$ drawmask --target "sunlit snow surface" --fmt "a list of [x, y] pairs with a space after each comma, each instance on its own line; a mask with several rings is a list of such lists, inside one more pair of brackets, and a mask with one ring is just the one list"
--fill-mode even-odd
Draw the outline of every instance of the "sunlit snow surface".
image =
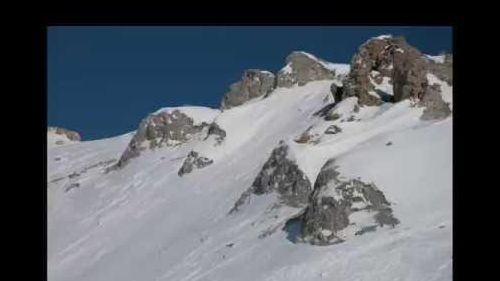
[[[313, 114], [331, 101], [330, 81], [316, 81], [301, 87], [276, 89], [268, 98], [255, 100], [222, 112], [211, 109], [189, 108], [187, 114], [200, 121], [216, 121], [228, 134], [220, 146], [209, 140], [196, 140], [177, 147], [167, 147], [145, 152], [122, 169], [105, 174], [103, 162], [117, 160], [127, 145], [133, 133], [103, 140], [89, 141], [48, 148], [48, 281], [64, 281], [211, 280], [217, 281], [254, 280], [341, 280], [345, 281], [374, 280], [452, 280], [452, 118], [434, 122], [420, 120], [423, 109], [411, 105], [409, 101], [375, 107], [361, 107], [358, 113], [353, 113], [355, 121], [325, 121]], [[384, 192], [401, 224], [394, 228], [385, 227], [332, 246], [316, 246], [292, 243], [281, 229], [288, 218], [297, 211], [292, 208], [283, 208], [271, 214], [267, 207], [277, 200], [275, 195], [254, 196], [238, 213], [228, 215], [236, 200], [249, 187], [265, 161], [281, 139], [288, 143], [295, 160], [311, 181], [315, 179], [325, 161], [334, 156], [342, 175], [373, 182]], [[181, 177], [176, 174], [187, 153], [193, 149], [214, 160], [213, 164]], [[310, 126], [320, 136], [317, 144], [299, 144], [292, 141]], [[342, 102], [337, 108], [347, 118], [356, 101], [353, 97]], [[342, 133], [327, 136], [321, 133], [332, 123], [342, 128]], [[271, 227], [277, 230], [263, 239], [258, 236]], [[76, 182], [80, 185], [66, 192], [68, 186]], [[452, 95], [450, 87], [445, 89], [443, 96]], [[75, 172], [80, 174], [71, 178], [66, 177]]]

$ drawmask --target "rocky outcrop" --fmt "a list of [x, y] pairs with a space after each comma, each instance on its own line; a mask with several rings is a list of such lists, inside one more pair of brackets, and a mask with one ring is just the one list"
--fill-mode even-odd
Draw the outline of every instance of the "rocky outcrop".
[[[400, 222], [392, 215], [392, 211], [389, 203], [382, 192], [373, 184], [365, 183], [357, 179], [352, 179], [344, 180], [340, 178], [340, 174], [337, 170], [333, 160], [329, 160], [322, 168], [315, 182], [309, 205], [302, 217], [302, 240], [317, 245], [325, 245], [340, 242], [344, 240], [346, 236], [339, 233], [349, 227], [353, 228], [352, 231], [356, 236], [383, 226], [388, 225], [394, 226]], [[369, 221], [359, 219], [361, 216], [352, 217], [352, 213], [365, 212], [364, 217], [371, 217]]]
[[329, 69], [323, 61], [311, 55], [304, 52], [297, 51], [292, 53], [286, 58], [287, 65], [277, 73], [277, 87], [290, 87], [296, 84], [302, 86], [311, 81], [335, 79], [335, 70]]
[[[427, 73], [433, 73], [442, 80], [447, 81], [451, 86], [452, 78], [452, 55], [447, 55], [443, 63], [439, 63], [430, 59], [413, 46], [409, 45], [403, 37], [380, 36], [369, 40], [362, 45], [354, 56], [351, 63], [351, 71], [343, 83], [345, 87], [341, 98], [356, 96], [360, 105], [379, 105], [384, 101], [389, 101], [398, 102], [402, 100], [410, 98], [417, 99], [422, 99], [427, 91], [428, 83], [426, 77]], [[384, 82], [392, 85], [393, 90], [392, 97], [386, 91], [387, 86], [383, 86]]]
[[216, 122], [212, 122], [209, 127], [208, 130], [207, 135], [205, 138], [205, 140], [211, 136], [215, 136], [215, 141], [216, 139], [217, 144], [219, 144], [225, 139], [226, 135], [226, 131], [221, 128]]
[[179, 110], [176, 109], [169, 112], [167, 111], [149, 115], [149, 116], [142, 120], [134, 136], [127, 147], [125, 151], [122, 155], [116, 166], [118, 167], [122, 167], [127, 164], [130, 159], [139, 156], [142, 151], [148, 148], [153, 149], [164, 146], [173, 146], [180, 145], [190, 140], [203, 130], [204, 128], [209, 127], [209, 123], [203, 122], [200, 124], [195, 124], [193, 119]]
[[419, 118], [422, 120], [436, 120], [443, 119], [447, 117], [451, 114], [451, 110], [448, 104], [443, 99], [440, 93], [440, 87], [438, 84], [434, 84], [426, 88], [426, 92], [422, 99], [420, 100], [419, 105], [425, 108], [421, 117]]
[[443, 56], [443, 60], [439, 62], [432, 60], [430, 60], [430, 64], [429, 65], [430, 69], [429, 71], [436, 76], [441, 80], [445, 81], [448, 85], [452, 86], [453, 80], [453, 58], [452, 54], [444, 54]]
[[312, 190], [310, 181], [307, 177], [300, 169], [296, 163], [288, 158], [288, 147], [282, 140], [278, 147], [273, 150], [270, 156], [255, 179], [251, 187], [243, 193], [230, 212], [234, 212], [242, 205], [243, 205], [252, 194], [259, 195], [275, 192], [279, 194], [280, 201], [288, 206], [297, 207], [302, 207], [308, 202], [308, 198]]
[[250, 100], [255, 98], [267, 95], [275, 88], [275, 75], [268, 71], [253, 69], [244, 71], [241, 80], [230, 85], [230, 89], [224, 96], [221, 105], [221, 109], [229, 109], [229, 108], [241, 105]]
[[336, 125], [331, 125], [325, 130], [325, 134], [336, 134], [342, 132], [342, 129]]
[[178, 176], [182, 176], [185, 174], [190, 173], [195, 169], [200, 169], [205, 167], [213, 163], [213, 160], [210, 159], [206, 157], [200, 156], [198, 152], [192, 151], [187, 155], [187, 156], [178, 172]]
[[373, 38], [361, 45], [356, 53], [353, 57], [351, 63], [351, 69], [349, 74], [343, 82], [344, 86], [343, 98], [354, 96], [358, 97], [359, 104], [372, 106], [381, 104], [382, 100], [375, 90], [375, 86], [383, 81], [385, 77], [392, 78], [392, 72], [394, 67], [393, 62], [393, 54], [397, 49], [400, 53], [407, 45], [404, 39], [400, 37], [395, 38], [388, 36], [380, 36], [382, 37]]
[[78, 132], [64, 128], [60, 127], [48, 127], [47, 132], [50, 133], [55, 133], [53, 134], [64, 136], [71, 141], [80, 141], [81, 139], [80, 135]]

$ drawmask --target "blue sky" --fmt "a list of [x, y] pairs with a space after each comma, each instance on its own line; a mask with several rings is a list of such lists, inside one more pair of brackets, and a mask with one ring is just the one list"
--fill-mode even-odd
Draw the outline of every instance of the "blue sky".
[[48, 27], [48, 125], [64, 127], [78, 131], [85, 140], [115, 136], [134, 130], [142, 118], [161, 107], [184, 105], [199, 105], [217, 107], [228, 86], [239, 79], [244, 69], [259, 68], [275, 72], [284, 66], [286, 56], [294, 50], [304, 50], [329, 61], [349, 63], [358, 46], [371, 37], [383, 34], [404, 35], [409, 43], [426, 53], [437, 54], [444, 51], [451, 52], [452, 44], [452, 27], [221, 27]]

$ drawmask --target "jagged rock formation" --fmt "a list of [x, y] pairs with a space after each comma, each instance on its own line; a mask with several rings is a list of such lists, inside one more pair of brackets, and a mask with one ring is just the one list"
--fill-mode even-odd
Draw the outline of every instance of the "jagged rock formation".
[[279, 194], [281, 202], [290, 206], [297, 207], [303, 206], [308, 203], [308, 198], [312, 190], [310, 181], [307, 177], [300, 169], [296, 163], [288, 158], [288, 147], [282, 140], [278, 147], [273, 150], [270, 156], [255, 179], [251, 187], [243, 193], [230, 212], [236, 211], [239, 207], [245, 203], [251, 194], [260, 195], [275, 192]]
[[286, 59], [287, 65], [277, 73], [277, 87], [290, 87], [296, 84], [302, 86], [311, 81], [334, 79], [335, 77], [335, 71], [328, 68], [323, 61], [311, 55], [304, 52], [297, 51], [291, 53]]
[[342, 129], [336, 125], [331, 125], [325, 130], [325, 134], [336, 134], [342, 132]]
[[451, 111], [448, 104], [444, 101], [440, 93], [440, 87], [438, 84], [434, 84], [427, 87], [426, 92], [422, 99], [420, 101], [419, 105], [425, 107], [422, 116], [419, 118], [423, 120], [428, 120], [443, 119], [447, 117], [451, 114]]
[[123, 154], [117, 164], [117, 167], [123, 167], [132, 158], [139, 156], [141, 151], [148, 147], [151, 149], [164, 146], [174, 146], [182, 144], [190, 140], [205, 127], [209, 127], [209, 123], [203, 122], [200, 124], [195, 124], [192, 118], [179, 110], [174, 110], [170, 112], [161, 112], [156, 114], [152, 114], [142, 120], [134, 136]]
[[443, 56], [443, 60], [442, 62], [438, 62], [434, 60], [430, 60], [430, 64], [429, 65], [430, 69], [430, 73], [434, 74], [435, 75], [441, 80], [445, 81], [448, 85], [452, 86], [453, 80], [453, 58], [452, 54], [444, 54]]
[[213, 160], [210, 159], [206, 157], [200, 156], [198, 152], [192, 151], [187, 155], [187, 156], [178, 172], [178, 176], [182, 176], [185, 174], [190, 173], [195, 169], [200, 169], [205, 167], [213, 163]]
[[269, 71], [254, 69], [249, 69], [244, 72], [240, 81], [237, 82], [230, 85], [230, 89], [224, 96], [221, 105], [222, 110], [241, 105], [250, 100], [259, 97], [269, 94], [275, 87], [275, 75]]
[[331, 90], [332, 95], [334, 98], [334, 102], [337, 103], [341, 101], [342, 99], [343, 94], [344, 90], [343, 86], [338, 86], [337, 84], [333, 83], [332, 83], [330, 87], [330, 92]]
[[[373, 230], [378, 226], [390, 225], [394, 226], [400, 222], [392, 215], [392, 211], [389, 203], [382, 192], [375, 185], [365, 183], [357, 179], [341, 180], [333, 159], [326, 162], [319, 174], [314, 185], [314, 190], [311, 196], [310, 203], [305, 212], [302, 218], [302, 232], [303, 240], [312, 244], [323, 245], [335, 243], [344, 240], [338, 232], [345, 229], [353, 224], [356, 230], [355, 234], [358, 235], [368, 231]], [[357, 212], [364, 212], [373, 218], [369, 221], [357, 221], [353, 219], [350, 215]]]
[[61, 135], [72, 141], [80, 141], [81, 139], [80, 135], [78, 132], [64, 128], [60, 127], [48, 127], [47, 132], [49, 133], [53, 133], [57, 135]]
[[217, 142], [217, 144], [219, 144], [225, 139], [226, 135], [226, 131], [221, 128], [220, 127], [216, 122], [212, 122], [209, 127], [208, 130], [207, 135], [205, 138], [205, 140], [211, 136], [216, 136], [215, 138]]
[[[426, 75], [431, 72], [441, 79], [451, 84], [452, 80], [452, 56], [447, 55], [443, 63], [438, 63], [428, 58], [417, 49], [407, 43], [403, 37], [380, 36], [382, 37], [373, 38], [362, 44], [353, 58], [351, 64], [351, 70], [347, 78], [343, 83], [344, 89], [342, 98], [353, 96], [358, 97], [360, 105], [369, 105], [367, 106], [379, 105], [384, 101], [390, 101], [397, 102], [409, 98], [422, 99], [427, 91], [428, 83]], [[393, 97], [389, 97], [384, 90], [388, 84], [392, 84], [393, 90]]]
[[388, 36], [384, 36], [376, 38], [370, 39], [359, 47], [357, 52], [353, 57], [351, 63], [351, 69], [349, 74], [344, 82], [344, 89], [343, 98], [353, 96], [358, 97], [360, 105], [378, 105], [382, 103], [381, 97], [375, 92], [375, 85], [381, 83], [384, 79], [384, 77], [391, 78], [394, 66], [393, 61], [393, 54], [396, 49], [398, 53], [405, 49], [408, 46], [402, 37], [393, 38]]

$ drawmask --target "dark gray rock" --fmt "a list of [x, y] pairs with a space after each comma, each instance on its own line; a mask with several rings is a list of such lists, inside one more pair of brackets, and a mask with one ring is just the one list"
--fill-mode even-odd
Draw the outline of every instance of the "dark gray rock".
[[210, 159], [205, 157], [200, 156], [199, 153], [195, 152], [196, 151], [191, 151], [186, 158], [178, 172], [178, 176], [182, 176], [185, 174], [190, 173], [195, 169], [200, 169], [205, 167], [213, 163], [213, 160]]
[[342, 129], [336, 125], [331, 125], [326, 129], [325, 134], [336, 134], [342, 132]]
[[226, 136], [226, 131], [221, 128], [220, 127], [216, 122], [212, 122], [209, 127], [208, 130], [205, 140], [209, 137], [213, 135], [214, 136], [216, 136], [216, 140], [219, 145], [225, 138]]
[[311, 126], [309, 127], [295, 139], [293, 140], [297, 143], [306, 143], [310, 142], [313, 137], [313, 135], [309, 133], [313, 126]]
[[[302, 239], [307, 242], [317, 245], [327, 245], [341, 241], [342, 239], [336, 235], [339, 231], [354, 223], [350, 221], [350, 215], [355, 212], [366, 212], [373, 213], [373, 222], [381, 226], [386, 225], [394, 226], [400, 222], [392, 215], [392, 211], [389, 203], [382, 192], [373, 184], [368, 184], [357, 179], [341, 180], [333, 159], [325, 163], [318, 176], [314, 185], [314, 190], [311, 196], [310, 202], [302, 218]], [[368, 230], [362, 226], [359, 235]]]
[[241, 80], [230, 85], [230, 89], [224, 96], [221, 105], [222, 110], [241, 105], [250, 100], [258, 97], [265, 96], [275, 89], [275, 81], [276, 79], [274, 74], [268, 71], [253, 69], [244, 71]]
[[306, 53], [298, 51], [294, 51], [286, 58], [287, 65], [284, 69], [280, 70], [277, 75], [277, 87], [290, 87], [296, 84], [302, 86], [311, 81], [335, 79], [335, 71], [331, 70], [324, 66], [321, 60], [314, 57]]
[[230, 212], [231, 213], [239, 209], [239, 207], [245, 203], [252, 194], [259, 195], [275, 192], [279, 194], [280, 201], [288, 206], [297, 207], [303, 207], [308, 202], [308, 198], [312, 190], [310, 181], [304, 173], [303, 173], [295, 162], [287, 158], [288, 150], [288, 146], [281, 141], [279, 146], [273, 150], [270, 156], [255, 179], [251, 187], [241, 195]]
[[70, 184], [66, 187], [65, 192], [69, 192], [71, 190], [75, 188], [79, 188], [80, 187], [80, 183], [72, 183]]
[[343, 94], [344, 90], [344, 87], [338, 86], [334, 83], [332, 83], [330, 88], [332, 95], [333, 95], [335, 104], [341, 101], [342, 99]]
[[364, 227], [360, 230], [355, 232], [355, 235], [361, 235], [368, 232], [372, 232], [376, 231], [377, 225], [372, 225]]
[[328, 110], [330, 111], [325, 115], [324, 119], [327, 121], [333, 121], [337, 120], [342, 117], [339, 113], [332, 112], [332, 110]]
[[209, 123], [203, 122], [200, 124], [195, 124], [193, 119], [179, 110], [176, 109], [170, 112], [161, 112], [156, 114], [152, 114], [142, 120], [136, 132], [117, 164], [111, 169], [120, 168], [127, 164], [129, 160], [140, 155], [140, 152], [148, 148], [153, 149], [164, 146], [176, 146], [185, 143], [193, 138], [197, 134], [201, 132], [205, 127], [209, 127]]
[[421, 117], [419, 118], [422, 120], [436, 120], [443, 119], [447, 117], [451, 114], [451, 110], [448, 104], [442, 98], [440, 92], [439, 85], [435, 84], [427, 88], [426, 92], [419, 104], [421, 106], [425, 108]]
[[443, 63], [436, 62], [434, 61], [430, 61], [429, 67], [430, 67], [429, 71], [436, 76], [441, 80], [445, 81], [448, 85], [452, 86], [453, 80], [453, 58], [452, 54], [444, 54], [445, 58]]

